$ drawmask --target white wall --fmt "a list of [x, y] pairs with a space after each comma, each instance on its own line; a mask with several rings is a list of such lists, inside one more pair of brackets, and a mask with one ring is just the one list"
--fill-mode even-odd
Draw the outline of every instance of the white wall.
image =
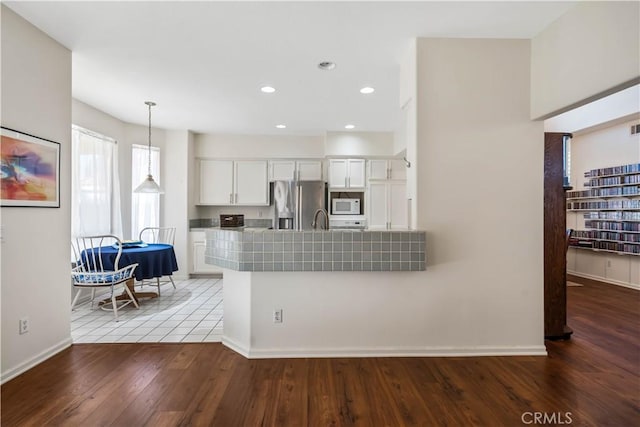
[[[638, 119], [590, 132], [574, 136], [571, 143], [571, 184], [575, 190], [585, 189], [584, 184], [585, 180], [584, 172], [594, 169], [640, 162], [640, 134], [630, 135], [630, 125], [639, 123]], [[590, 251], [571, 248], [568, 253], [567, 268], [569, 273], [611, 283], [640, 289], [640, 257], [629, 255], [620, 256], [612, 253]], [[567, 212], [567, 227], [575, 229], [584, 230], [584, 219], [581, 213]]]
[[190, 189], [188, 185], [189, 181], [189, 143], [191, 136], [190, 131], [167, 131], [164, 151], [162, 153], [162, 161], [164, 165], [162, 186], [165, 192], [164, 197], [164, 214], [162, 220], [164, 226], [176, 226], [175, 244], [174, 244], [179, 270], [175, 274], [175, 278], [188, 278], [189, 267], [190, 263], [189, 256], [190, 252], [189, 248], [188, 229], [189, 199]]
[[531, 118], [546, 118], [587, 102], [593, 97], [635, 80], [636, 85], [640, 72], [640, 2], [580, 2], [543, 31], [532, 40], [531, 65]]
[[550, 118], [544, 121], [545, 132], [576, 133], [597, 130], [594, 128], [602, 126], [610, 127], [614, 121], [618, 123], [631, 120], [640, 114], [640, 85], [636, 85], [593, 102]]
[[400, 127], [395, 137], [394, 146], [394, 152], [398, 153], [404, 150], [406, 158], [410, 162], [411, 166], [407, 171], [407, 183], [406, 187], [407, 197], [411, 202], [409, 213], [409, 226], [412, 230], [417, 228], [417, 210], [419, 195], [416, 190], [417, 174], [420, 166], [416, 160], [417, 150], [417, 39], [412, 39], [408, 45], [400, 66], [399, 99], [401, 111], [401, 119]]
[[[451, 308], [464, 303], [464, 298], [450, 299], [458, 290], [453, 287], [447, 289], [428, 280], [428, 273], [414, 272], [311, 272], [263, 273], [239, 272], [224, 270], [225, 282], [234, 286], [224, 286], [225, 317], [224, 344], [250, 358], [281, 357], [422, 356], [546, 354], [542, 339], [532, 340], [525, 334], [517, 334], [517, 326], [506, 320], [498, 329], [485, 330], [494, 316], [486, 306], [472, 309], [483, 315], [478, 317], [477, 324], [460, 321]], [[282, 308], [283, 323], [274, 324], [272, 312]], [[518, 313], [510, 313], [517, 323]], [[506, 334], [502, 339], [497, 336], [501, 333]]]
[[373, 156], [392, 157], [394, 154], [394, 137], [393, 133], [387, 132], [326, 132], [324, 155], [328, 157], [343, 157], [347, 156], [356, 157], [364, 157]]
[[291, 136], [285, 135], [281, 136], [265, 135], [233, 135], [211, 134], [196, 134], [194, 138], [195, 142], [195, 157], [222, 158], [324, 158], [324, 137], [319, 136]]
[[433, 320], [443, 327], [449, 339], [461, 343], [503, 345], [516, 344], [543, 345], [543, 123], [529, 120], [529, 93], [530, 45], [526, 40], [418, 39], [417, 162], [420, 166], [417, 180], [418, 206], [417, 229], [427, 230], [427, 270], [422, 278], [423, 289], [413, 297], [439, 300]]
[[[71, 79], [71, 52], [2, 5], [1, 16], [1, 105], [3, 126], [61, 143], [60, 208], [28, 208], [4, 207], [0, 210], [2, 217], [1, 270], [2, 343], [1, 354], [2, 383], [6, 381], [70, 345], [70, 245]], [[25, 316], [30, 318], [30, 333], [18, 335], [18, 321]]]

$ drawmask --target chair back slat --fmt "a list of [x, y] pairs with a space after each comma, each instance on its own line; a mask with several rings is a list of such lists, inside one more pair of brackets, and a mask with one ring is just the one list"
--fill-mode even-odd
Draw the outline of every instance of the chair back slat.
[[96, 235], [94, 236], [79, 236], [72, 239], [72, 251], [73, 259], [72, 261], [75, 265], [75, 271], [82, 273], [103, 273], [106, 271], [104, 265], [103, 256], [103, 249], [116, 244], [117, 250], [116, 256], [113, 263], [113, 271], [119, 270], [119, 263], [122, 253], [122, 243], [120, 239], [113, 235]]
[[146, 227], [141, 230], [139, 234], [139, 239], [147, 243], [162, 243], [167, 244], [174, 245], [175, 237], [175, 227]]

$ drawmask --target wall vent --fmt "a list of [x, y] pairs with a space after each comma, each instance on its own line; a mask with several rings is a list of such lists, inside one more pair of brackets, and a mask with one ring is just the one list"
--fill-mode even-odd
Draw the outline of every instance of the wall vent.
[[640, 124], [636, 124], [631, 126], [631, 135], [638, 134], [640, 133]]

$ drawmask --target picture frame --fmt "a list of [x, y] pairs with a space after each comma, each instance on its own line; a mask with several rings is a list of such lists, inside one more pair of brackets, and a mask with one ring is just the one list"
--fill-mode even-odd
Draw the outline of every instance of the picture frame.
[[56, 142], [12, 129], [0, 126], [1, 131], [0, 158], [0, 178], [1, 188], [0, 207], [39, 207], [60, 208], [60, 144]]

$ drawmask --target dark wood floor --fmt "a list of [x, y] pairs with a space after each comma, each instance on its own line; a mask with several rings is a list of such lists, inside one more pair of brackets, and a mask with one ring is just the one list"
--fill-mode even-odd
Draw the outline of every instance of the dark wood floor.
[[94, 344], [76, 345], [2, 386], [0, 423], [3, 427], [57, 425], [171, 426], [186, 425], [245, 426], [326, 426], [330, 425], [391, 426], [417, 425], [428, 426], [506, 426], [533, 425], [535, 420], [584, 426], [640, 426], [640, 329], [639, 292], [614, 286], [589, 283], [582, 287], [568, 287], [569, 325], [575, 330], [571, 341], [547, 342], [549, 357], [412, 358], [316, 359], [247, 360], [219, 344]]

